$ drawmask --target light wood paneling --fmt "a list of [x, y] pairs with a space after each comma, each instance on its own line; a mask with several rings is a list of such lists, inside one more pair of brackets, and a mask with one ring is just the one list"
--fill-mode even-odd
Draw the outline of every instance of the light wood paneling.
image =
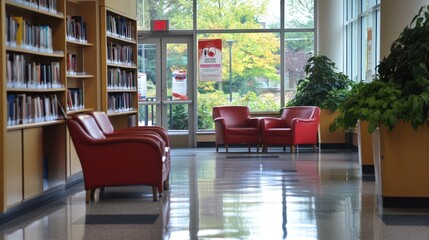
[[136, 19], [137, 17], [137, 1], [135, 0], [120, 1], [116, 0], [102, 0], [101, 5], [104, 6], [111, 8], [111, 9], [116, 11], [121, 14], [126, 15], [127, 17]]
[[82, 170], [81, 164], [75, 148], [71, 139], [71, 137], [69, 141], [70, 155], [70, 163], [69, 170], [70, 168], [69, 175], [70, 176], [71, 176], [77, 173], [80, 173]]
[[6, 167], [6, 177], [5, 182], [6, 186], [7, 206], [11, 206], [15, 204], [20, 203], [23, 199], [23, 193], [22, 189], [23, 183], [22, 166], [23, 162], [22, 149], [22, 130], [15, 130], [13, 131], [7, 131], [7, 144]]
[[418, 128], [417, 131], [412, 128], [410, 124], [399, 121], [391, 132], [384, 127], [380, 127], [380, 144], [381, 162], [382, 194], [383, 197], [429, 197], [429, 166], [428, 145], [429, 131], [426, 125]]
[[338, 130], [334, 132], [330, 132], [329, 127], [329, 126], [334, 120], [338, 113], [334, 112], [329, 111], [331, 110], [325, 109], [321, 109], [320, 120], [320, 135], [321, 143], [324, 144], [332, 144], [345, 143], [345, 132], [342, 130]]
[[37, 195], [43, 192], [43, 128], [30, 128], [23, 130], [23, 139], [24, 143], [23, 150], [23, 159], [24, 195], [24, 199], [26, 199]]

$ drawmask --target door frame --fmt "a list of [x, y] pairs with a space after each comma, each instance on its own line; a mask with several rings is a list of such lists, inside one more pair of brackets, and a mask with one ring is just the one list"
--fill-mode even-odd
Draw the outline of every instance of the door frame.
[[[157, 106], [157, 109], [161, 109], [162, 113], [156, 115], [156, 123], [167, 129], [168, 124], [167, 107], [164, 107], [170, 104], [184, 104], [188, 105], [188, 128], [187, 132], [178, 130], [168, 130], [173, 148], [174, 147], [196, 147], [197, 118], [196, 93], [197, 92], [195, 66], [195, 42], [193, 34], [181, 34], [177, 35], [164, 34], [160, 35], [140, 36], [139, 35], [138, 44], [154, 44], [157, 46], [156, 51], [156, 65], [161, 67], [156, 68], [157, 73], [156, 76], [157, 85], [156, 90], [156, 96], [161, 96], [161, 98], [151, 103]], [[166, 44], [183, 43], [188, 45], [187, 53], [188, 60], [187, 73], [187, 90], [188, 100], [167, 100], [167, 81], [166, 77], [167, 65], [166, 61], [167, 53]]]

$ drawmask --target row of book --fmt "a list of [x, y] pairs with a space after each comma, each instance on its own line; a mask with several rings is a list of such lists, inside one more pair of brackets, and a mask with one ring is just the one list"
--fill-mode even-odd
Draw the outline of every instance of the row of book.
[[106, 28], [107, 34], [113, 36], [130, 40], [135, 40], [136, 35], [135, 37], [134, 28], [132, 22], [126, 19], [125, 17], [121, 16], [116, 16], [109, 14], [108, 13], [106, 20]]
[[26, 6], [36, 9], [49, 12], [55, 14], [61, 14], [57, 12], [57, 0], [11, 0], [9, 1], [13, 2]]
[[9, 53], [6, 53], [6, 58], [7, 62], [6, 67], [6, 79], [8, 88], [33, 88], [38, 89], [61, 88], [65, 86], [61, 83], [60, 66], [60, 62], [54, 62], [42, 63], [40, 62], [28, 61], [25, 59], [25, 55]]
[[69, 40], [83, 42], [87, 42], [87, 37], [86, 22], [84, 21], [82, 16], [72, 16], [68, 15], [66, 18], [66, 25], [67, 39]]
[[107, 88], [110, 90], [135, 90], [136, 88], [136, 84], [135, 73], [132, 71], [123, 70], [119, 68], [110, 68], [108, 69], [107, 82]]
[[18, 47], [30, 50], [44, 52], [53, 53], [52, 30], [51, 26], [45, 25], [37, 26], [32, 24], [31, 21], [25, 19], [21, 16], [14, 16], [6, 15], [7, 33], [7, 38], [6, 45], [9, 47]]
[[67, 75], [76, 75], [78, 70], [77, 69], [77, 58], [76, 54], [68, 53], [66, 55], [66, 61], [67, 63], [66, 68]]
[[18, 94], [7, 94], [7, 106], [8, 120], [7, 125], [12, 126], [22, 124], [38, 123], [41, 122], [52, 121], [58, 119], [58, 105], [59, 105], [57, 97], [55, 94], [45, 95], [30, 95], [22, 93]]
[[83, 92], [81, 88], [68, 88], [67, 93], [67, 110], [70, 111], [82, 109], [84, 109], [84, 99]]
[[108, 97], [108, 113], [114, 113], [130, 111], [135, 110], [135, 108], [133, 102], [133, 93], [110, 93]]
[[131, 66], [135, 66], [135, 64], [133, 61], [133, 47], [131, 46], [126, 46], [116, 43], [111, 42], [107, 44], [107, 62], [110, 64], [118, 64]]

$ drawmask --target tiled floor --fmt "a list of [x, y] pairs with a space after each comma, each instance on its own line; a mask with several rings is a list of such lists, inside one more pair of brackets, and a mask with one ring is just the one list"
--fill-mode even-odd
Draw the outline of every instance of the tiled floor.
[[85, 195], [82, 184], [74, 187], [66, 197], [14, 219], [0, 226], [0, 239], [152, 239], [270, 239], [323, 239], [330, 240], [361, 239], [429, 239], [429, 209], [388, 209], [377, 206], [373, 176], [361, 176], [357, 153], [340, 150], [324, 150], [322, 154], [303, 150], [297, 154], [284, 153], [279, 149], [274, 149], [269, 153], [247, 153], [245, 148], [230, 149], [230, 153], [217, 153], [211, 148], [199, 148], [197, 149], [172, 149], [171, 190], [158, 202], [152, 202], [151, 188], [144, 186], [113, 188], [107, 188], [105, 193], [95, 203], [85, 204]]

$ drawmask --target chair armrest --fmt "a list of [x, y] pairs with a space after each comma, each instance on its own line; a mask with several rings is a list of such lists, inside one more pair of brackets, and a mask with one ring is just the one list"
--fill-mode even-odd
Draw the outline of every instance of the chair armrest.
[[[160, 142], [155, 139], [151, 136], [140, 135], [136, 134], [137, 135], [121, 135], [111, 136], [104, 139], [100, 139], [94, 140], [90, 139], [86, 144], [92, 146], [98, 146], [96, 147], [105, 146], [111, 146], [121, 150], [121, 152], [125, 150], [129, 145], [146, 145], [156, 150], [161, 154], [164, 155], [165, 151], [165, 147], [164, 143], [160, 144]], [[138, 147], [136, 150], [141, 151]]]
[[215, 127], [220, 127], [220, 129], [226, 129], [226, 123], [224, 118], [223, 117], [219, 117], [217, 118], [216, 118], [213, 120], [215, 124]]
[[304, 119], [294, 118], [292, 121], [292, 134], [296, 140], [298, 138], [302, 138], [305, 136], [309, 137], [310, 136], [316, 136], [318, 131], [319, 120], [317, 119]]
[[158, 134], [154, 132], [144, 131], [115, 131], [115, 132], [107, 134], [105, 134], [106, 138], [118, 137], [119, 136], [121, 137], [126, 136], [139, 137], [143, 137], [150, 138], [156, 141], [159, 146], [164, 149], [168, 146], [167, 145], [163, 138]]
[[246, 121], [246, 127], [259, 128], [260, 122], [260, 118], [248, 118]]
[[134, 127], [130, 127], [122, 129], [114, 130], [114, 133], [137, 133], [144, 132], [142, 133], [148, 132], [152, 132], [157, 134], [162, 137], [167, 146], [170, 146], [170, 139], [167, 130], [161, 127], [155, 126], [138, 126]]
[[283, 128], [288, 127], [286, 121], [280, 118], [268, 117], [263, 117], [260, 122], [261, 126], [261, 129], [278, 128]]

